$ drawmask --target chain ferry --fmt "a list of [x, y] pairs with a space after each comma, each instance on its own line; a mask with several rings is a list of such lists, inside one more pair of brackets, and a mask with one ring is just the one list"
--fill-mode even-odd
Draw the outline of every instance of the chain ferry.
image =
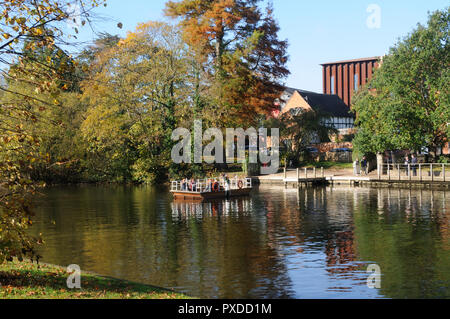
[[236, 178], [226, 180], [222, 179], [191, 180], [175, 181], [171, 181], [171, 192], [175, 200], [187, 200], [202, 201], [212, 199], [223, 199], [240, 196], [248, 196], [252, 189], [252, 178], [246, 178], [242, 179]]

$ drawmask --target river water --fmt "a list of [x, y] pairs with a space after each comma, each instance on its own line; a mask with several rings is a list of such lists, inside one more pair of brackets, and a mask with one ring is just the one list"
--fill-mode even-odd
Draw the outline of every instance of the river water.
[[[174, 289], [194, 297], [213, 298], [450, 298], [450, 192], [425, 190], [334, 187], [302, 190], [260, 186], [249, 197], [199, 204], [174, 202], [166, 187], [72, 186], [47, 189], [38, 204], [33, 233], [43, 233], [46, 244], [40, 250], [44, 262], [61, 265], [78, 264], [81, 269], [123, 279]], [[380, 269], [380, 274], [370, 272]]]

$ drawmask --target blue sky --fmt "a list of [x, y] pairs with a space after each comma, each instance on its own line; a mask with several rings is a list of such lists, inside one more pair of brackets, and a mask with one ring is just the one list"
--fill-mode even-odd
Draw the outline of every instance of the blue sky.
[[[349, 0], [336, 1], [330, 0], [305, 1], [301, 0], [273, 0], [275, 15], [281, 27], [280, 37], [289, 41], [289, 68], [292, 74], [287, 81], [288, 86], [322, 93], [322, 74], [321, 63], [356, 58], [369, 57], [387, 54], [389, 49], [399, 38], [408, 34], [419, 22], [425, 25], [429, 11], [441, 10], [450, 4], [447, 0]], [[153, 20], [167, 20], [162, 13], [166, 0], [108, 0], [108, 6], [97, 10], [97, 13], [108, 19], [97, 24], [97, 30], [114, 34], [125, 35], [127, 31], [133, 30], [138, 23]], [[366, 21], [374, 12], [366, 12], [370, 4], [376, 4], [381, 10], [379, 28], [369, 28]], [[82, 33], [82, 39], [88, 41], [94, 38], [94, 34], [85, 29]], [[123, 29], [119, 30], [116, 26], [118, 22], [123, 22]]]

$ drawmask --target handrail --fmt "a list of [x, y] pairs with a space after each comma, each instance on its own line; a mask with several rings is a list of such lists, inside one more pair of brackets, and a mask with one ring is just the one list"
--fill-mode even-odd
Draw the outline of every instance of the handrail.
[[[225, 187], [225, 182], [221, 179], [203, 179], [201, 180], [195, 180], [195, 186], [189, 189], [189, 182], [183, 187], [182, 181], [171, 181], [171, 191], [175, 192], [176, 191], [192, 193], [199, 193], [197, 194], [212, 192], [212, 188], [215, 183], [219, 183], [219, 189], [224, 191]], [[245, 189], [252, 188], [252, 179], [250, 178], [238, 179], [240, 178], [231, 178], [230, 181], [230, 190], [235, 190], [239, 189], [239, 181], [243, 181], [243, 187], [241, 187]], [[210, 181], [210, 183], [207, 182]]]
[[387, 178], [389, 180], [407, 180], [414, 181], [412, 180], [427, 181], [446, 181], [450, 178], [450, 174], [449, 170], [450, 164], [442, 163], [417, 163], [413, 164], [389, 163], [383, 163], [378, 166], [378, 177], [381, 179]]

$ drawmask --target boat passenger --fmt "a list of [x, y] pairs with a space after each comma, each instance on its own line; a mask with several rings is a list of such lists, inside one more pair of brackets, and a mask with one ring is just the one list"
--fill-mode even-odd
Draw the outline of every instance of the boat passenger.
[[187, 181], [188, 180], [184, 179], [181, 181], [181, 185], [182, 191], [187, 191], [187, 185], [188, 187], [187, 182]]
[[191, 191], [195, 192], [197, 191], [196, 182], [193, 178], [192, 178], [190, 182], [190, 189]]
[[230, 198], [230, 181], [227, 175], [224, 175], [224, 187], [227, 200], [228, 199]]
[[206, 185], [205, 192], [212, 192], [212, 181], [213, 180], [209, 179], [206, 181]]

